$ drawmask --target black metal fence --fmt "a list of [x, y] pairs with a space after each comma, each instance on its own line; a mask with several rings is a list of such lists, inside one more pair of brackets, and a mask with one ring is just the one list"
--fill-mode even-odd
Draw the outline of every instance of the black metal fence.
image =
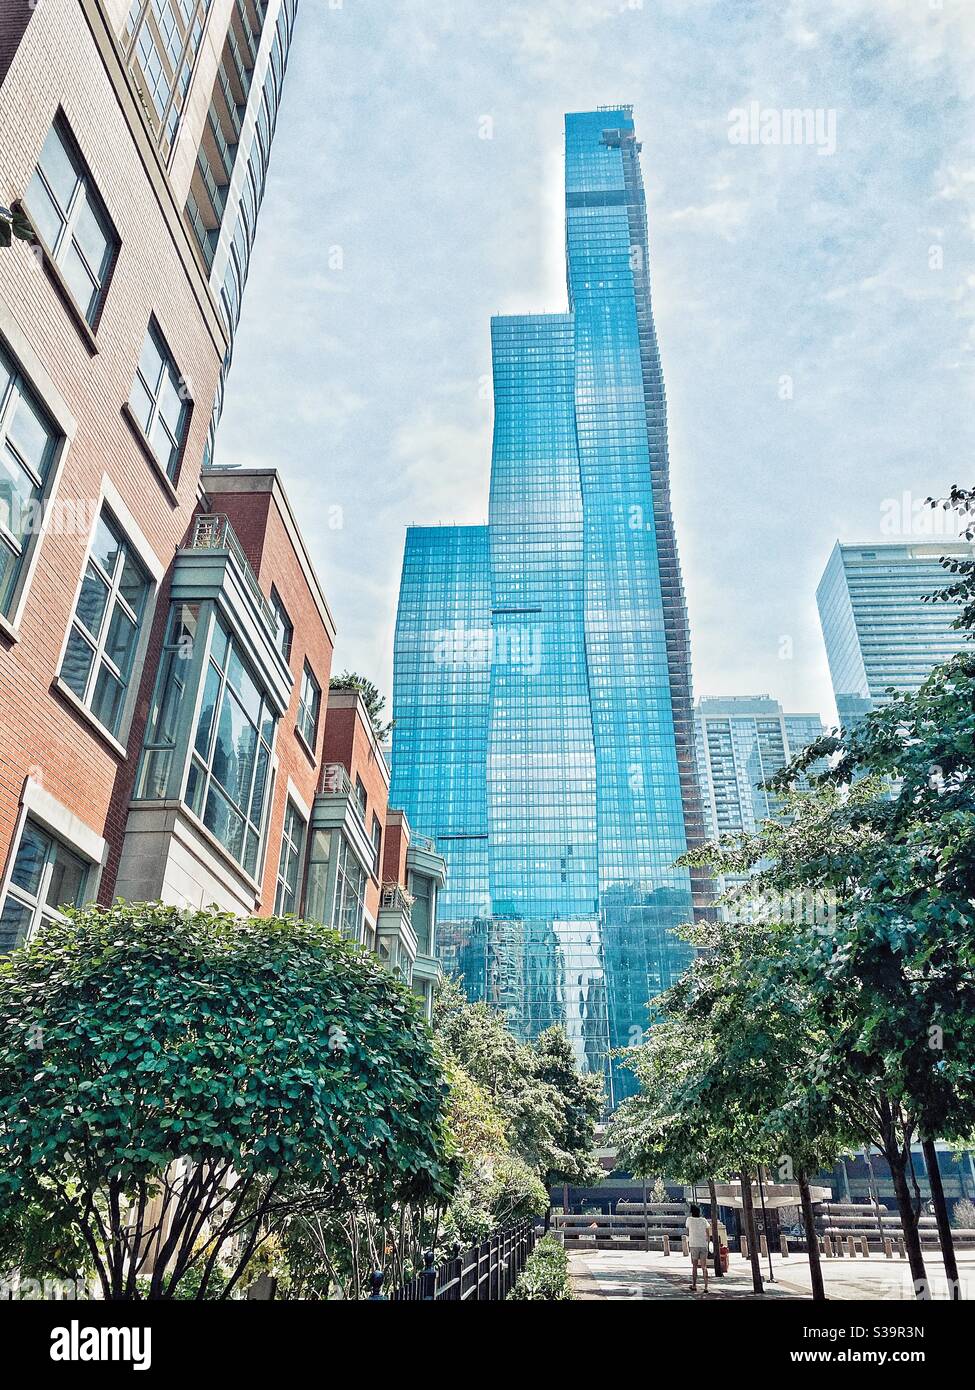
[[424, 1252], [425, 1268], [415, 1279], [387, 1292], [383, 1291], [384, 1276], [381, 1270], [373, 1274], [370, 1301], [500, 1301], [507, 1297], [535, 1245], [536, 1233], [533, 1222], [527, 1221], [514, 1227], [495, 1233], [482, 1243], [463, 1252], [456, 1243], [451, 1257], [437, 1267], [433, 1251]]

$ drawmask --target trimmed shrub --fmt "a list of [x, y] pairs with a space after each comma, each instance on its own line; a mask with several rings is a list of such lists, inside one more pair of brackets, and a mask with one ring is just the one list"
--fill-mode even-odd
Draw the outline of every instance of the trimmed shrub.
[[508, 1300], [567, 1301], [573, 1298], [568, 1272], [568, 1258], [562, 1245], [556, 1237], [550, 1235], [542, 1238], [536, 1246], [508, 1296]]

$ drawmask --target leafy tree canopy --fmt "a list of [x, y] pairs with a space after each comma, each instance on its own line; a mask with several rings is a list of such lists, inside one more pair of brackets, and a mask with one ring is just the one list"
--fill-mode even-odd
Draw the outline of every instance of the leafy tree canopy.
[[330, 690], [355, 690], [360, 693], [366, 706], [375, 735], [380, 742], [384, 741], [393, 727], [393, 722], [383, 720], [386, 707], [386, 699], [373, 682], [358, 674], [347, 670], [340, 675], [331, 677]]
[[[168, 1249], [169, 1273], [154, 1275], [153, 1297], [171, 1291], [190, 1265], [215, 1253], [197, 1248], [197, 1236], [208, 1222], [224, 1240], [243, 1231], [246, 1242], [272, 1234], [296, 1183], [340, 1193], [349, 1183], [378, 1198], [442, 1195], [453, 1183], [445, 1146], [447, 1083], [415, 998], [372, 957], [323, 927], [287, 919], [249, 919], [153, 904], [85, 908], [46, 928], [0, 965], [0, 1212], [19, 1202], [56, 1203], [82, 1234], [108, 1297], [132, 1296], [141, 1262], [125, 1258], [155, 1237]], [[186, 1159], [194, 1180], [174, 1181], [175, 1164]]]

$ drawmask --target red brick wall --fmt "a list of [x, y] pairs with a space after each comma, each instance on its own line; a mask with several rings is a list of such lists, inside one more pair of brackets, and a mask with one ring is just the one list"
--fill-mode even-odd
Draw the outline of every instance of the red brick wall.
[[[21, 242], [0, 253], [0, 294], [78, 423], [54, 498], [94, 504], [107, 472], [162, 563], [168, 565], [191, 519], [222, 349], [211, 336], [193, 286], [77, 0], [46, 0], [35, 10], [0, 90], [0, 201], [7, 204], [24, 194], [57, 108], [62, 107], [120, 237], [121, 247], [99, 324], [94, 355], [31, 250]], [[24, 777], [35, 767], [50, 793], [118, 847], [122, 838], [130, 775], [119, 755], [51, 689], [86, 553], [88, 530], [80, 526], [71, 533], [45, 536], [16, 643], [0, 635], [0, 865], [6, 859]], [[191, 382], [195, 405], [174, 504], [144, 456], [122, 415], [151, 311], [156, 313], [180, 369]], [[133, 753], [139, 749], [155, 664], [151, 653], [128, 743]]]
[[[323, 759], [324, 763], [339, 762], [345, 766], [354, 784], [357, 775], [361, 778], [367, 794], [366, 820], [367, 830], [371, 836], [373, 815], [378, 816], [380, 823], [385, 826], [388, 798], [387, 774], [374, 751], [369, 729], [358, 707], [343, 708], [332, 703], [329, 707], [326, 720]], [[371, 876], [367, 881], [366, 902], [367, 909], [374, 920], [379, 907], [380, 887], [378, 880]], [[380, 848], [380, 862], [382, 866], [384, 849]]]
[[405, 888], [408, 882], [407, 857], [409, 838], [403, 822], [397, 819], [390, 819], [386, 824], [384, 837], [383, 870], [382, 876], [384, 881], [396, 882]]

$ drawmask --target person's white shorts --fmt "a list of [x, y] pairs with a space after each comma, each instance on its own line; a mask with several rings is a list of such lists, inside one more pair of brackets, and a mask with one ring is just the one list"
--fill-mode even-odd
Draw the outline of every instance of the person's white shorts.
[[690, 1257], [696, 1261], [706, 1261], [707, 1257], [707, 1247], [692, 1247], [689, 1248]]

